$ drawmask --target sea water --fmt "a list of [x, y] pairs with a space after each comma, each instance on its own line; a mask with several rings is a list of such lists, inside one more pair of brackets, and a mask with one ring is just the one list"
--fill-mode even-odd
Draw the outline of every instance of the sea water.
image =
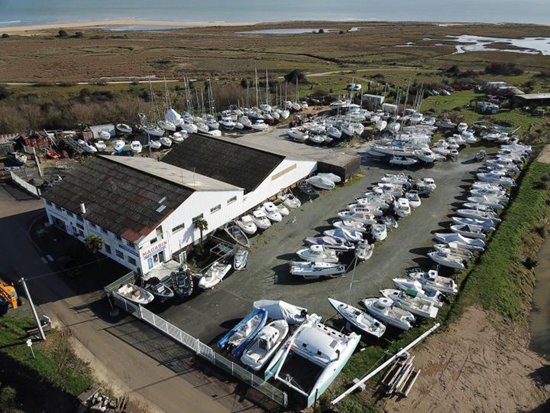
[[299, 20], [357, 21], [362, 20], [459, 22], [506, 22], [550, 24], [549, 0], [444, 0], [387, 0], [382, 2], [377, 0], [240, 0], [43, 0], [0, 0], [0, 26], [8, 26], [122, 19], [160, 20], [171, 21], [248, 22]]

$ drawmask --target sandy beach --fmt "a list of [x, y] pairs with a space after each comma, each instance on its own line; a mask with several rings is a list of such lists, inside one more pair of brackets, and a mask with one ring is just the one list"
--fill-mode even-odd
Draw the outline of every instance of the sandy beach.
[[111, 26], [144, 26], [157, 27], [192, 28], [228, 26], [245, 26], [258, 24], [258, 22], [193, 22], [171, 21], [156, 21], [128, 19], [118, 19], [116, 20], [107, 20], [83, 22], [61, 22], [53, 24], [33, 25], [13, 26], [0, 28], [1, 33], [25, 35], [26, 34], [34, 34], [51, 30], [66, 29], [78, 29]]

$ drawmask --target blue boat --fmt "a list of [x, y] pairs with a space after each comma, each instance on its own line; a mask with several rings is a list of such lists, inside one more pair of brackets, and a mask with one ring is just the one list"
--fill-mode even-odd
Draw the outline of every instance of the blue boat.
[[262, 308], [255, 310], [238, 323], [237, 325], [218, 341], [217, 346], [222, 349], [231, 349], [233, 357], [240, 357], [248, 345], [265, 325], [268, 317], [268, 312]]

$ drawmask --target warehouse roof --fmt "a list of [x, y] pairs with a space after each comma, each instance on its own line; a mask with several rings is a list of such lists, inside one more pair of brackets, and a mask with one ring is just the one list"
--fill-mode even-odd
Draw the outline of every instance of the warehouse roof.
[[192, 135], [170, 151], [161, 161], [167, 163], [244, 189], [246, 194], [257, 188], [285, 158], [285, 156], [263, 150], [242, 145], [229, 141], [211, 137]]
[[550, 101], [550, 93], [540, 93], [538, 94], [527, 94], [517, 95], [516, 98], [526, 100], [532, 100], [549, 99]]
[[86, 219], [128, 240], [133, 242], [152, 231], [193, 193], [193, 189], [124, 165], [119, 162], [115, 162], [109, 157], [94, 157], [78, 167], [70, 175], [42, 194], [45, 199], [54, 203], [72, 213], [79, 214], [81, 201], [86, 205]]

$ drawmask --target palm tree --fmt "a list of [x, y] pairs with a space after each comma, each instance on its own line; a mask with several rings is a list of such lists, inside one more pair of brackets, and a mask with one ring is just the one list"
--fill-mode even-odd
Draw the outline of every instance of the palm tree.
[[193, 224], [200, 232], [200, 244], [202, 250], [203, 244], [203, 232], [207, 230], [208, 230], [208, 223], [204, 218], [199, 216], [200, 217], [195, 217], [193, 220]]
[[93, 235], [88, 235], [85, 239], [85, 244], [89, 251], [96, 256], [99, 251], [103, 248], [104, 242], [104, 241], [100, 236], [91, 234]]

